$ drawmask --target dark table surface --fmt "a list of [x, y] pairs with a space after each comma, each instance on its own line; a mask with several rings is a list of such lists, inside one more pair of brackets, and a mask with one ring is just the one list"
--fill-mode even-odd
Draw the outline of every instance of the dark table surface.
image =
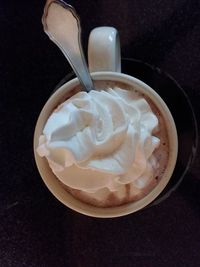
[[[47, 189], [41, 179], [36, 168], [33, 156], [32, 143], [34, 128], [38, 115], [53, 88], [71, 69], [62, 54], [43, 32], [41, 23], [44, 1], [8, 1], [1, 1], [0, 10], [0, 129], [0, 266], [4, 267], [11, 266], [35, 266], [40, 267], [61, 266], [79, 267], [120, 266], [155, 267], [159, 266], [194, 267], [200, 266], [200, 172], [199, 167], [200, 157], [198, 151], [195, 161], [178, 188], [164, 201], [157, 205], [128, 216], [112, 219], [97, 219], [85, 216], [72, 211], [61, 204]], [[200, 1], [190, 0], [159, 0], [155, 1], [135, 0], [112, 0], [80, 1], [69, 1], [77, 10], [82, 20], [84, 50], [86, 51], [89, 32], [95, 27], [107, 25], [116, 27], [119, 31], [121, 42], [122, 57], [138, 59], [158, 67], [167, 72], [179, 83], [188, 95], [193, 106], [198, 121], [200, 114], [199, 104], [200, 100]]]

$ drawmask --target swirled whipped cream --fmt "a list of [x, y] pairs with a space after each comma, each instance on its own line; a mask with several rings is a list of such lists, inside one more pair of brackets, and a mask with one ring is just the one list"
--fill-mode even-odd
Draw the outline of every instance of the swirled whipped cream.
[[118, 190], [123, 185], [130, 184], [139, 189], [145, 187], [153, 177], [154, 171], [158, 166], [158, 162], [154, 156], [154, 151], [159, 145], [160, 140], [156, 137], [153, 134], [158, 127], [158, 120], [152, 111], [146, 100], [132, 91], [124, 90], [116, 87], [100, 91], [80, 92], [73, 96], [57, 107], [48, 119], [44, 128], [43, 133], [40, 137], [37, 151], [40, 156], [46, 158], [53, 172], [61, 182], [71, 188], [81, 190], [88, 193], [94, 193], [100, 190], [105, 189], [113, 192]]

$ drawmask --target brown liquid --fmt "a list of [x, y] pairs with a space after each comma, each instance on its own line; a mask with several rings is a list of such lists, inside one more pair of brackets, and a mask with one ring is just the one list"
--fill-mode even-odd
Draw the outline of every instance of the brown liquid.
[[[112, 88], [116, 87], [127, 90], [132, 91], [136, 99], [137, 98], [143, 98], [147, 101], [151, 108], [153, 112], [157, 117], [159, 122], [159, 129], [152, 134], [160, 139], [160, 144], [158, 148], [154, 151], [154, 155], [159, 163], [159, 168], [155, 170], [154, 177], [153, 181], [152, 181], [140, 192], [136, 195], [130, 195], [130, 184], [125, 185], [125, 196], [122, 200], [117, 198], [114, 193], [110, 193], [107, 198], [103, 201], [97, 201], [93, 196], [85, 195], [81, 190], [77, 190], [69, 187], [65, 185], [63, 185], [67, 192], [71, 194], [76, 198], [82, 201], [90, 204], [96, 206], [104, 207], [108, 207], [120, 205], [140, 199], [146, 195], [158, 184], [164, 173], [169, 159], [169, 143], [166, 125], [164, 118], [161, 113], [157, 107], [149, 97], [135, 89], [134, 87], [120, 82], [106, 81], [95, 81], [95, 88], [98, 90], [106, 90], [106, 88]], [[64, 101], [68, 99], [72, 95], [80, 91], [79, 86], [72, 90], [71, 93], [67, 93], [66, 97], [65, 97]]]

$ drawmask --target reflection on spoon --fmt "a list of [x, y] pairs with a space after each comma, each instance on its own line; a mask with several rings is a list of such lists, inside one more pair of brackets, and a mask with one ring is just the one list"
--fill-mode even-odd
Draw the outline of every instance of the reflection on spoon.
[[81, 41], [81, 29], [79, 17], [73, 7], [67, 4], [61, 0], [48, 0], [45, 6], [42, 21], [44, 28], [45, 32], [49, 37], [60, 49], [68, 60], [83, 87], [84, 90], [88, 92], [94, 88], [92, 80], [89, 73], [83, 52]]

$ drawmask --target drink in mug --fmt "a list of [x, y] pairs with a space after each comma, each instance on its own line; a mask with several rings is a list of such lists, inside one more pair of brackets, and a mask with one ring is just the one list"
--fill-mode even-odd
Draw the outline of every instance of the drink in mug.
[[[175, 165], [177, 154], [177, 136], [174, 121], [166, 105], [156, 92], [143, 82], [133, 77], [117, 72], [105, 72], [101, 71], [92, 74], [96, 90], [89, 93], [79, 92], [81, 88], [77, 79], [72, 80], [65, 84], [54, 93], [47, 102], [42, 111], [37, 122], [34, 139], [34, 147], [36, 162], [41, 175], [51, 192], [64, 204], [81, 213], [97, 217], [115, 217], [131, 213], [144, 207], [156, 198], [165, 187], [170, 179]], [[98, 36], [102, 29], [100, 28], [93, 32], [89, 46], [94, 56], [94, 41], [98, 40]], [[97, 49], [96, 54], [104, 53]]]

